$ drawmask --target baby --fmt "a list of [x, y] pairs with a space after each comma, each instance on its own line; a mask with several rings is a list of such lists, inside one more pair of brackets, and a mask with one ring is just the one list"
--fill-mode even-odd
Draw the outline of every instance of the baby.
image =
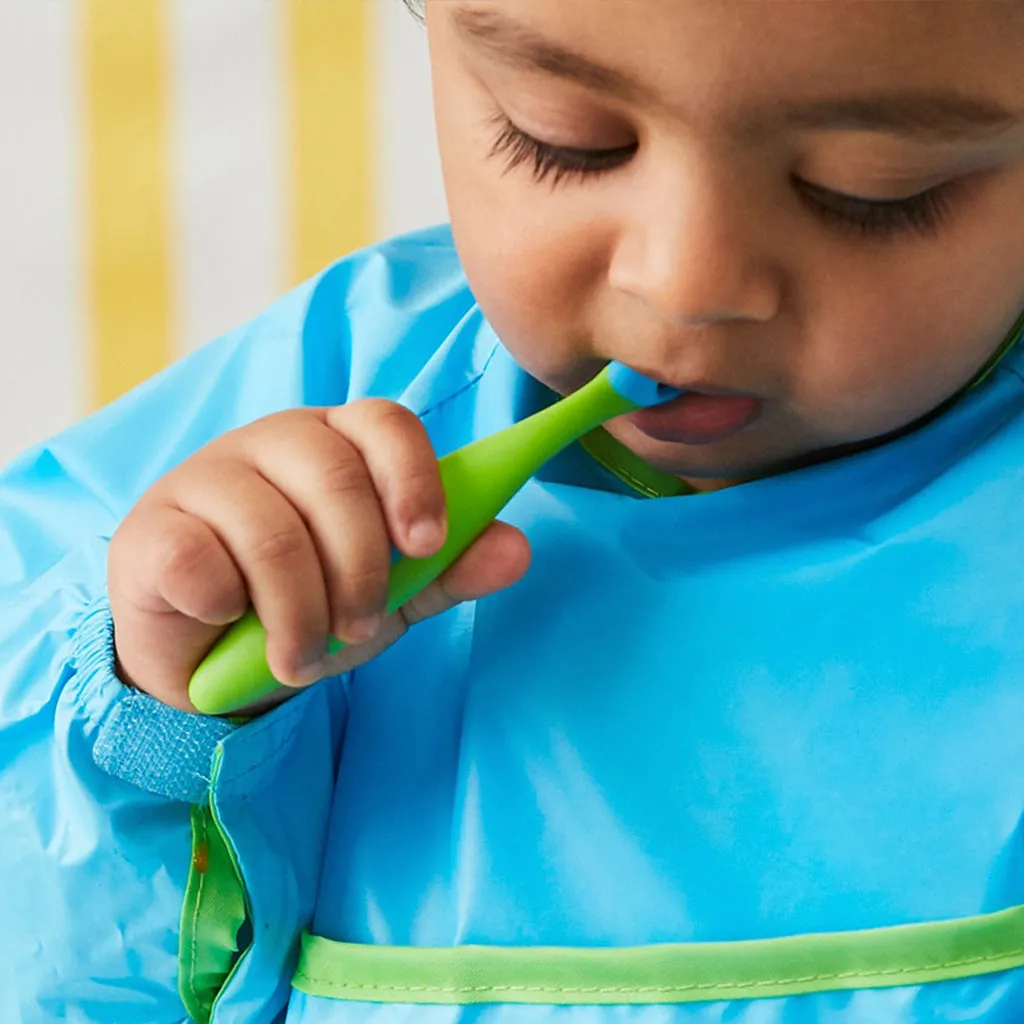
[[[424, 6], [451, 223], [343, 259], [273, 308], [9, 467], [0, 481], [0, 817], [2, 1021], [513, 1023], [1024, 1020], [1024, 599], [1024, 354], [1015, 349], [1024, 302], [1024, 5], [1017, 2], [738, 2], [731, 0], [427, 0]], [[392, 552], [427, 557], [444, 543], [447, 515], [435, 457], [492, 433], [581, 386], [613, 359], [684, 391], [681, 399], [613, 421], [551, 462], [444, 576], [397, 613], [383, 614]], [[252, 605], [267, 629], [267, 663], [285, 687], [227, 720], [196, 715], [187, 684], [210, 647]]]

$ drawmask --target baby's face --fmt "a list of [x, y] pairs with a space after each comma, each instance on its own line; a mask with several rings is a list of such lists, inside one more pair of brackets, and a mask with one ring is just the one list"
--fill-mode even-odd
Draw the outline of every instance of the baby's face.
[[777, 470], [812, 454], [887, 434], [920, 418], [966, 384], [995, 349], [1024, 306], [1024, 3], [991, 0], [907, 3], [755, 0], [428, 0], [427, 11], [441, 151], [455, 236], [472, 288], [497, 332], [524, 368], [561, 393], [577, 387], [613, 358], [677, 386], [749, 398], [706, 405], [674, 425], [618, 420], [608, 428], [643, 458], [704, 488]]

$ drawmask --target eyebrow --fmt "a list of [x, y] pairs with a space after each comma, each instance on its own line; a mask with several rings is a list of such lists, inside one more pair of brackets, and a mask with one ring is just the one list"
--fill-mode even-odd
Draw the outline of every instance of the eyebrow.
[[779, 119], [791, 127], [828, 130], [863, 130], [942, 139], [952, 139], [967, 136], [987, 136], [1003, 132], [1018, 123], [1021, 115], [993, 102], [952, 91], [932, 92], [905, 92], [823, 100], [784, 106]]
[[[740, 129], [745, 133], [761, 133], [779, 124], [797, 129], [870, 131], [933, 139], [938, 141], [997, 134], [1019, 124], [1024, 115], [989, 101], [948, 90], [944, 91], [913, 91], [792, 103], [772, 103], [746, 119]], [[625, 72], [597, 63], [548, 39], [531, 28], [499, 12], [461, 6], [452, 12], [453, 25], [464, 39], [508, 66], [530, 71], [540, 71], [594, 91], [636, 102], [661, 103], [651, 90]]]
[[542, 71], [558, 78], [574, 82], [592, 90], [631, 99], [650, 95], [650, 91], [627, 74], [595, 62], [548, 39], [531, 28], [495, 11], [482, 10], [462, 6], [453, 11], [452, 20], [457, 32], [467, 41], [486, 51], [505, 64], [527, 70]]

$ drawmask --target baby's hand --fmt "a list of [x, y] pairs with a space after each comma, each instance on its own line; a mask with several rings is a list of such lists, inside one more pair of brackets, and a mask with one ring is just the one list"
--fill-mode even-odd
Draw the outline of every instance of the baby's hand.
[[329, 673], [320, 665], [329, 633], [346, 642], [343, 665], [332, 659], [331, 670], [352, 667], [375, 656], [403, 632], [406, 624], [512, 584], [526, 571], [530, 550], [521, 532], [495, 522], [440, 579], [382, 625], [392, 545], [408, 556], [426, 557], [442, 546], [446, 531], [445, 503], [435, 455], [421, 422], [402, 406], [382, 400], [363, 400], [344, 407], [282, 411], [220, 437], [156, 483], [130, 512], [111, 541], [107, 573], [120, 678], [172, 706], [192, 710], [186, 691], [192, 673], [215, 641], [252, 604], [267, 630], [267, 659], [274, 676], [290, 686], [304, 686]]

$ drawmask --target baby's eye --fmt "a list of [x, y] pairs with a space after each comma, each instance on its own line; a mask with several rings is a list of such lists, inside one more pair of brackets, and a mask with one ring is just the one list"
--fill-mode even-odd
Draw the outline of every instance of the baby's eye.
[[795, 184], [801, 197], [824, 219], [839, 226], [875, 238], [889, 238], [903, 232], [913, 231], [923, 235], [934, 235], [950, 211], [952, 198], [957, 182], [949, 181], [910, 196], [894, 199], [875, 199], [842, 193], [807, 181], [795, 179]]
[[538, 182], [550, 179], [553, 186], [572, 178], [590, 178], [611, 171], [627, 163], [637, 151], [637, 143], [610, 148], [580, 148], [560, 146], [544, 142], [526, 133], [502, 114], [495, 119], [498, 133], [491, 147], [491, 155], [504, 157], [507, 172], [525, 164], [531, 168], [534, 179]]

